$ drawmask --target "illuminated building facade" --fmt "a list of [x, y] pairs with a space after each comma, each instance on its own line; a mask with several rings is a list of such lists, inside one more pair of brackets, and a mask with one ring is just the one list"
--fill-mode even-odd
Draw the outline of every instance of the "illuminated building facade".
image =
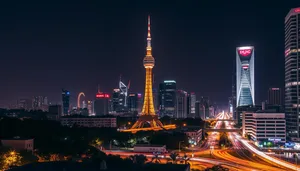
[[107, 115], [109, 112], [109, 105], [110, 95], [106, 93], [99, 92], [96, 94], [96, 98], [94, 102], [94, 112], [96, 116]]
[[62, 89], [62, 98], [63, 110], [63, 114], [66, 115], [69, 113], [70, 105], [70, 92], [66, 90]]
[[299, 125], [300, 125], [299, 119], [300, 117], [300, 89], [299, 91], [300, 79], [299, 65], [300, 61], [300, 8], [295, 8], [290, 10], [285, 19], [285, 111], [286, 115], [287, 135], [292, 141], [300, 141]]
[[255, 103], [255, 98], [254, 77], [254, 47], [252, 46], [247, 46], [243, 47], [237, 47], [236, 50], [236, 80], [237, 106], [243, 106], [254, 105]]
[[178, 118], [187, 118], [188, 106], [188, 94], [187, 92], [182, 90], [178, 90], [176, 94], [176, 104], [175, 117]]
[[144, 101], [142, 111], [140, 116], [136, 123], [132, 126], [132, 129], [143, 128], [145, 124], [149, 123], [151, 128], [157, 128], [162, 129], [163, 125], [162, 124], [158, 119], [158, 117], [155, 113], [153, 96], [152, 79], [152, 70], [155, 64], [155, 60], [153, 56], [152, 55], [151, 38], [150, 27], [150, 16], [148, 16], [148, 31], [147, 40], [146, 55], [144, 58], [143, 62], [146, 72], [145, 88]]
[[161, 116], [166, 116], [175, 117], [175, 113], [176, 97], [176, 81], [172, 80], [165, 80], [164, 82], [159, 84], [159, 111]]
[[194, 118], [196, 111], [195, 112], [196, 99], [196, 94], [193, 92], [191, 92], [189, 98], [189, 105], [190, 107], [189, 108], [190, 112], [189, 112]]

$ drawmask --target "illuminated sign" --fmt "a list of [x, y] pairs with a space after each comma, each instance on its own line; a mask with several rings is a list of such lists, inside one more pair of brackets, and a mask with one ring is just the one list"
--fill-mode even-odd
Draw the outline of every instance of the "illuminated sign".
[[108, 94], [96, 94], [96, 98], [109, 98], [111, 96]]
[[272, 88], [272, 90], [279, 90], [279, 88]]
[[299, 13], [300, 12], [300, 8], [296, 8], [294, 11], [294, 12]]
[[241, 56], [249, 56], [251, 53], [251, 49], [243, 49], [238, 51]]

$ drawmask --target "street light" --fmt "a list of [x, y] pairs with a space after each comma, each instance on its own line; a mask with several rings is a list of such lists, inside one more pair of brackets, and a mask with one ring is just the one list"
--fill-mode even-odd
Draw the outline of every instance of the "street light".
[[185, 141], [180, 141], [179, 144], [179, 152], [181, 152], [180, 146], [182, 142], [183, 142]]

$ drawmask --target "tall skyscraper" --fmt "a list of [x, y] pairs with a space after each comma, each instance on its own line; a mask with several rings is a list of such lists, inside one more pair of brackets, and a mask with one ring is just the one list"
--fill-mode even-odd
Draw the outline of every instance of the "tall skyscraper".
[[106, 93], [99, 92], [96, 94], [96, 98], [94, 102], [94, 112], [96, 116], [100, 116], [109, 114], [109, 103], [110, 95]]
[[209, 105], [210, 107], [209, 102], [209, 97], [205, 96], [202, 96], [200, 99], [200, 113], [201, 119], [203, 116], [203, 119], [209, 118]]
[[269, 88], [268, 93], [268, 104], [273, 105], [282, 105], [281, 100], [281, 89], [279, 88]]
[[159, 84], [159, 100], [158, 98], [159, 104], [159, 109], [161, 116], [166, 116], [175, 117], [175, 113], [176, 97], [176, 81], [172, 80], [165, 80], [164, 82]]
[[300, 141], [299, 123], [300, 111], [300, 93], [299, 87], [300, 83], [300, 74], [299, 70], [300, 56], [300, 8], [292, 8], [289, 12], [285, 18], [285, 103], [286, 123], [287, 135], [291, 140], [296, 141]]
[[254, 75], [254, 47], [252, 46], [246, 46], [242, 47], [237, 47], [236, 50], [236, 90], [237, 96], [236, 94], [237, 100], [237, 106], [242, 106], [255, 105], [255, 96]]
[[153, 96], [153, 92], [152, 83], [153, 85], [152, 78], [152, 68], [153, 68], [155, 64], [155, 60], [153, 56], [152, 55], [151, 36], [150, 27], [150, 16], [148, 16], [148, 32], [147, 39], [146, 56], [145, 56], [143, 61], [144, 67], [146, 71], [145, 90], [144, 101], [141, 115], [140, 116], [136, 123], [132, 126], [132, 129], [140, 128], [144, 127], [145, 122], [146, 123], [151, 125], [149, 126], [153, 128], [158, 128], [162, 129], [163, 125], [162, 124], [158, 119], [158, 117], [155, 112], [154, 105]]
[[188, 106], [188, 96], [187, 92], [182, 90], [178, 90], [176, 94], [176, 106], [175, 117], [178, 118], [187, 118]]
[[138, 111], [138, 94], [136, 93], [130, 93], [128, 97], [128, 109], [130, 112], [134, 112]]
[[190, 113], [194, 118], [195, 114], [195, 110], [196, 98], [196, 94], [193, 92], [190, 93], [190, 99], [189, 97], [190, 103], [189, 104], [190, 108], [189, 106], [190, 110]]
[[62, 89], [62, 98], [63, 110], [63, 114], [66, 115], [68, 114], [70, 107], [70, 92], [66, 90]]

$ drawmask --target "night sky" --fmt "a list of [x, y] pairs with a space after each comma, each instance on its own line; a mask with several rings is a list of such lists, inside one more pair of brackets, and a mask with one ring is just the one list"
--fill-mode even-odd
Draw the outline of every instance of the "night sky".
[[143, 92], [145, 72], [142, 63], [145, 54], [147, 27], [147, 15], [151, 13], [153, 57], [157, 60], [154, 68], [155, 80], [155, 87], [165, 79], [173, 79], [177, 81], [178, 88], [191, 92], [196, 92], [197, 96], [209, 96], [212, 101], [225, 104], [231, 94], [232, 76], [235, 66], [235, 47], [242, 45], [255, 45], [255, 75], [256, 99], [257, 103], [267, 98], [267, 89], [271, 86], [284, 87], [284, 18], [291, 8], [300, 6], [299, 0], [287, 0], [273, 1], [269, 0], [231, 1], [188, 0], [184, 1], [158, 1], [150, 0], [124, 1], [116, 0], [104, 3], [100, 1], [86, 1], [67, 3], [50, 1], [37, 3], [13, 2], [0, 2], [0, 57], [1, 61], [0, 74], [0, 107], [5, 107], [13, 103], [20, 98], [28, 98], [39, 95], [47, 96], [52, 103], [60, 102], [61, 96], [61, 87], [70, 91], [74, 102], [79, 91], [85, 92], [87, 99], [93, 99], [97, 89], [97, 85], [100, 84], [101, 91], [110, 92], [117, 87], [120, 74], [126, 83], [131, 79], [131, 92]]

